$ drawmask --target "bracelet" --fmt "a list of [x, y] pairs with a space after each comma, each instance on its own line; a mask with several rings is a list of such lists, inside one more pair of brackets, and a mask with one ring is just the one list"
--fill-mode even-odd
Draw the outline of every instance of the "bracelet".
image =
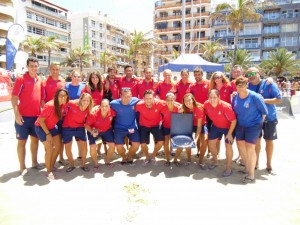
[[49, 133], [51, 132], [47, 133], [45, 134], [47, 135], [51, 134]]

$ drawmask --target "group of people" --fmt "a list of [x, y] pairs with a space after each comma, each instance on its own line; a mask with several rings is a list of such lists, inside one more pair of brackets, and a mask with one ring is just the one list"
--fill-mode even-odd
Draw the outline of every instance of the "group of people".
[[[254, 182], [260, 149], [260, 140], [262, 136], [266, 140], [267, 166], [268, 173], [272, 173], [272, 166], [273, 140], [277, 139], [276, 126], [277, 122], [275, 105], [281, 102], [281, 96], [278, 88], [272, 81], [261, 79], [259, 69], [251, 67], [244, 73], [242, 66], [234, 66], [232, 70], [232, 76], [234, 80], [230, 82], [222, 72], [214, 72], [209, 80], [205, 79], [203, 69], [195, 68], [193, 72], [195, 82], [191, 83], [189, 78], [190, 72], [185, 69], [181, 71], [181, 78], [176, 84], [172, 78], [172, 71], [167, 69], [163, 73], [164, 80], [157, 83], [153, 81], [152, 68], [144, 68], [144, 78], [135, 77], [132, 65], [125, 66], [123, 76], [118, 75], [115, 67], [109, 67], [105, 78], [95, 71], [90, 74], [86, 83], [81, 82], [82, 77], [80, 71], [76, 70], [72, 72], [71, 81], [66, 83], [60, 75], [60, 67], [58, 63], [52, 63], [50, 67], [50, 75], [42, 82], [37, 74], [39, 65], [35, 58], [27, 58], [27, 72], [16, 79], [12, 94], [12, 101], [15, 117], [16, 136], [18, 140], [17, 148], [21, 174], [29, 175], [25, 165], [25, 146], [29, 135], [31, 140], [32, 167], [38, 169], [43, 168], [37, 161], [37, 153], [39, 140], [43, 143], [45, 150], [45, 162], [48, 179], [55, 179], [57, 157], [60, 163], [64, 163], [64, 149], [69, 162], [66, 172], [72, 172], [75, 168], [72, 147], [73, 136], [77, 143], [79, 158], [81, 162], [80, 168], [87, 173], [91, 169], [85, 164], [88, 151], [87, 140], [89, 144], [90, 155], [93, 163], [93, 171], [97, 172], [99, 168], [98, 154], [102, 143], [106, 152], [105, 165], [112, 169], [111, 159], [116, 149], [121, 158], [119, 166], [134, 165], [133, 157], [140, 148], [145, 157], [144, 164], [148, 164], [156, 160], [156, 156], [159, 150], [163, 147], [166, 160], [165, 165], [170, 166], [170, 151], [176, 151], [173, 161], [176, 166], [183, 166], [179, 159], [183, 148], [173, 149], [170, 143], [170, 134], [172, 113], [193, 113], [193, 129], [201, 170], [214, 169], [218, 164], [218, 153], [220, 149], [220, 141], [224, 135], [226, 153], [226, 167], [222, 176], [227, 177], [232, 174], [231, 164], [233, 156], [233, 144], [235, 138], [239, 154], [245, 166], [243, 182], [248, 183]], [[208, 148], [212, 155], [212, 163], [206, 165], [203, 159]], [[185, 165], [192, 164], [191, 148], [185, 148], [187, 159]], [[149, 152], [150, 134], [153, 134], [154, 149]]]

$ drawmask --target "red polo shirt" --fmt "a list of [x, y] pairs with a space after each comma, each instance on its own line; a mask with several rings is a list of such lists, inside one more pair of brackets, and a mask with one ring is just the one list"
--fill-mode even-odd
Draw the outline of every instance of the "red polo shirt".
[[81, 92], [82, 93], [89, 93], [92, 97], [94, 104], [95, 105], [100, 105], [101, 102], [103, 98], [103, 90], [101, 90], [101, 92], [97, 89], [94, 91], [89, 91], [87, 90], [87, 86], [85, 86]]
[[64, 119], [63, 124], [62, 126], [65, 127], [75, 128], [84, 127], [84, 124], [87, 117], [89, 113], [89, 109], [87, 108], [86, 110], [82, 111], [81, 112], [80, 108], [77, 103], [79, 102], [76, 100], [72, 100], [67, 103], [67, 113]]
[[156, 89], [156, 93], [159, 97], [162, 100], [166, 100], [166, 94], [169, 92], [171, 92], [175, 94], [176, 91], [174, 85], [171, 83], [167, 83], [164, 81], [160, 81], [162, 82], [159, 82]]
[[[43, 118], [45, 119], [45, 123], [48, 129], [51, 130], [55, 128], [55, 126], [59, 120], [59, 119], [56, 115], [55, 111], [54, 100], [51, 100], [45, 104], [43, 109], [42, 110], [42, 111], [38, 118]], [[61, 110], [62, 114], [64, 114], [66, 105], [61, 105]], [[40, 126], [40, 124], [38, 120], [36, 120], [35, 124], [36, 126]]]
[[111, 128], [111, 124], [113, 119], [116, 115], [115, 111], [112, 109], [110, 109], [110, 110], [105, 118], [103, 118], [101, 114], [101, 110], [100, 106], [95, 106], [97, 107], [94, 107], [92, 114], [89, 114], [86, 121], [86, 125], [90, 126], [91, 128], [99, 130], [97, 131], [100, 132], [105, 132]]
[[224, 101], [220, 100], [219, 104], [214, 108], [207, 100], [204, 104], [205, 115], [206, 114], [212, 120], [214, 125], [219, 128], [229, 128], [232, 121], [236, 119], [236, 116], [233, 110], [231, 105]]
[[20, 113], [22, 116], [33, 117], [39, 116], [39, 115], [41, 111], [40, 105], [41, 101], [41, 81], [39, 77], [37, 76], [33, 79], [27, 72], [22, 76], [20, 76], [16, 78], [12, 93], [13, 96], [18, 96], [19, 100], [18, 109]]
[[130, 88], [132, 93], [133, 98], [134, 97], [138, 97], [138, 94], [137, 85], [139, 81], [139, 79], [135, 78], [131, 78], [130, 80], [126, 79], [126, 76], [122, 76], [124, 77], [120, 78], [119, 82], [120, 94], [123, 87], [124, 88]]
[[223, 84], [223, 85], [219, 91], [220, 93], [220, 99], [230, 104], [231, 104], [231, 95], [233, 91], [233, 89], [231, 85], [229, 84]]
[[119, 80], [117, 79], [116, 78], [113, 82], [105, 80], [104, 81], [104, 87], [108, 81], [109, 83], [109, 88], [112, 94], [112, 97], [115, 101], [115, 99], [119, 99], [120, 98], [119, 85]]
[[195, 83], [190, 85], [190, 91], [193, 95], [195, 97], [196, 101], [202, 104], [207, 100], [208, 100], [209, 83], [211, 83], [207, 80], [204, 80], [200, 83], [195, 82]]
[[188, 93], [190, 93], [190, 83], [188, 82], [184, 84], [181, 79], [176, 85], [176, 102], [180, 103], [181, 104], [182, 104], [184, 95]]
[[54, 97], [56, 90], [63, 88], [64, 88], [65, 84], [65, 80], [61, 77], [59, 76], [57, 80], [55, 80], [50, 76], [45, 80], [43, 81], [42, 86], [42, 101], [43, 99], [46, 103], [47, 102], [51, 100], [55, 98]]
[[155, 95], [156, 91], [156, 89], [153, 79], [150, 80], [152, 81], [146, 82], [145, 79], [143, 79], [139, 81], [137, 85], [138, 97], [141, 99], [143, 99], [144, 95], [144, 92], [147, 90], [153, 90]]
[[205, 123], [203, 118], [205, 118], [204, 115], [203, 109], [196, 107], [194, 107], [193, 110], [188, 110], [188, 112], [192, 112], [193, 114], [193, 126], [198, 126], [198, 119], [202, 119], [202, 125], [206, 124]]
[[169, 111], [168, 106], [166, 105], [163, 107], [161, 112], [163, 117], [163, 124], [162, 122], [163, 127], [168, 128], [170, 129], [171, 125], [171, 113], [178, 113], [179, 109], [181, 105], [177, 103], [175, 103], [174, 106], [173, 111]]
[[152, 127], [159, 126], [161, 119], [161, 111], [165, 104], [166, 103], [160, 100], [154, 100], [154, 102], [151, 108], [147, 108], [145, 102], [143, 101], [138, 102], [135, 110], [140, 113], [139, 121], [139, 125], [147, 127]]

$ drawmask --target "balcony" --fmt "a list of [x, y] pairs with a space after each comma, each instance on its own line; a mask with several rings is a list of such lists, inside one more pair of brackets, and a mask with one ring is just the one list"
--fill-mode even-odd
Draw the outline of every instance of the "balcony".
[[262, 46], [258, 43], [245, 43], [244, 46], [244, 48], [249, 49], [257, 49], [261, 47]]
[[280, 15], [281, 14], [277, 14], [275, 15], [265, 15], [263, 18], [263, 22], [266, 23], [279, 23], [281, 18]]
[[12, 6], [8, 6], [4, 4], [1, 4], [0, 2], [0, 13], [6, 15], [8, 15], [13, 18], [15, 17], [15, 11], [13, 7]]
[[276, 44], [272, 43], [268, 44], [270, 43], [264, 43], [263, 46], [264, 49], [269, 48], [276, 48], [280, 47], [280, 44], [278, 43], [274, 43]]
[[[169, 27], [160, 29], [156, 29], [155, 33], [156, 32], [166, 32], [181, 31], [182, 29], [181, 25], [180, 27]], [[188, 31], [194, 29], [201, 29], [199, 28], [204, 29], [208, 28], [211, 26], [208, 24], [204, 24], [202, 25], [200, 26], [202, 27], [198, 26], [187, 26], [185, 27], [186, 31]]]
[[[166, 3], [168, 4], [160, 2], [161, 3], [163, 4], [155, 4], [155, 10], [170, 8], [179, 8], [183, 5], [182, 4], [181, 2], [171, 3]], [[200, 4], [200, 3], [203, 4], [210, 4], [211, 2], [211, 0], [194, 0], [193, 3], [193, 5]], [[188, 6], [192, 5], [192, 2], [186, 2], [186, 6]]]
[[261, 35], [261, 30], [259, 29], [254, 30], [252, 29], [248, 29], [250, 30], [245, 29], [243, 32], [239, 32], [239, 36], [248, 36]]
[[46, 9], [33, 4], [32, 3], [32, 8], [33, 8], [40, 11], [44, 13], [50, 14], [51, 15], [62, 19], [67, 20], [67, 15], [66, 17], [65, 12], [58, 13], [58, 12], [51, 11]]
[[[168, 39], [162, 40], [164, 44], [179, 43], [181, 42], [181, 38], [172, 38]], [[185, 41], [187, 44], [190, 40], [194, 42], [199, 41], [199, 38], [186, 38]], [[210, 37], [208, 36], [204, 37], [202, 37], [201, 36], [200, 41], [205, 41], [210, 39]]]
[[279, 28], [277, 29], [269, 30], [265, 30], [264, 28], [263, 33], [263, 35], [266, 36], [276, 36], [280, 35], [280, 31]]
[[[174, 20], [180, 20], [182, 19], [182, 15], [178, 15], [170, 14], [172, 15], [157, 17], [156, 15], [155, 20], [155, 22]], [[201, 13], [186, 14], [186, 19], [198, 17], [196, 18], [199, 18], [201, 14], [201, 19], [202, 17], [206, 17], [210, 16], [210, 13], [208, 12], [202, 12], [204, 13], [199, 14]]]
[[0, 30], [3, 30], [8, 31], [9, 27], [14, 24], [12, 23], [14, 22], [9, 22], [6, 20], [0, 20]]

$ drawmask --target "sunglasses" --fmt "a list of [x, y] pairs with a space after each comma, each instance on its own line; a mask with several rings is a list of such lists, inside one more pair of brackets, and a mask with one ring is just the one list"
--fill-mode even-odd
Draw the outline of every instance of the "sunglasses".
[[253, 71], [249, 73], [247, 73], [246, 72], [245, 77], [249, 77], [256, 76], [258, 72]]
[[221, 77], [223, 76], [216, 76], [215, 75], [214, 80], [219, 79], [223, 78]]

